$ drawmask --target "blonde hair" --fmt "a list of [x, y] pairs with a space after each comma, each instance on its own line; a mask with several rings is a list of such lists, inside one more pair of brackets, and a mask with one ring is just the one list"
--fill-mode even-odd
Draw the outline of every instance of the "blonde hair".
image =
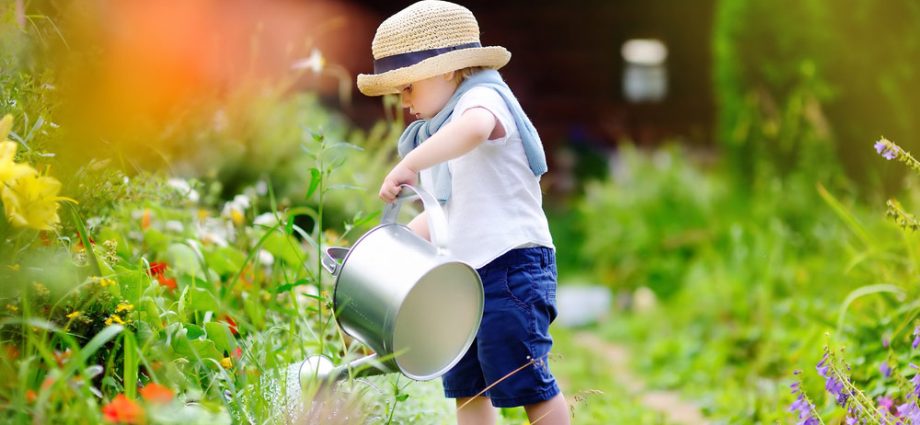
[[454, 77], [453, 81], [458, 85], [460, 84], [472, 75], [478, 72], [489, 68], [481, 66], [474, 66], [461, 69], [454, 71]]

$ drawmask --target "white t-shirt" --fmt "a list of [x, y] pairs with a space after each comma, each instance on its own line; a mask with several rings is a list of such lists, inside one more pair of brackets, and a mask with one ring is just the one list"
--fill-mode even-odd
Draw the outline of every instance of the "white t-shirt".
[[[451, 195], [445, 206], [448, 223], [448, 249], [452, 255], [478, 269], [512, 249], [530, 246], [543, 246], [554, 248], [546, 217], [542, 209], [542, 195], [538, 179], [530, 168], [517, 127], [507, 106], [499, 93], [487, 87], [474, 87], [462, 95], [455, 107], [452, 117], [460, 117], [468, 108], [481, 107], [489, 111], [499, 120], [506, 134], [500, 139], [487, 140], [463, 156], [447, 161], [451, 174]], [[431, 192], [431, 170], [423, 170], [421, 174], [422, 187]]]

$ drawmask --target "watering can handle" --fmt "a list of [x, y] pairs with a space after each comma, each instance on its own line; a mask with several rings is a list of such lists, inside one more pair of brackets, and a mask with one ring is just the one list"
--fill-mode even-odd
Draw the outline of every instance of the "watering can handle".
[[341, 262], [338, 260], [343, 260], [348, 253], [350, 249], [341, 247], [327, 247], [325, 251], [325, 255], [322, 256], [321, 261], [322, 266], [333, 276], [337, 276], [340, 270]]
[[[393, 203], [387, 204], [384, 210], [381, 224], [389, 224], [397, 222], [398, 214], [403, 202], [408, 199], [413, 199], [417, 197], [421, 199], [427, 216], [430, 235], [432, 244], [437, 248], [439, 253], [447, 252], [447, 220], [443, 210], [438, 201], [429, 193], [419, 188], [409, 185], [403, 184], [401, 192]], [[410, 195], [405, 194], [407, 188], [416, 194]]]

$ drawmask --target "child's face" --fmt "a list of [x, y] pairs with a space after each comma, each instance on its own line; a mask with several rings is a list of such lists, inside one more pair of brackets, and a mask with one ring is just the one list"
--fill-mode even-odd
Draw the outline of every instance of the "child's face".
[[454, 72], [448, 73], [417, 81], [402, 88], [401, 93], [402, 106], [410, 111], [408, 112], [417, 119], [430, 119], [440, 111], [450, 99], [458, 85], [454, 81]]

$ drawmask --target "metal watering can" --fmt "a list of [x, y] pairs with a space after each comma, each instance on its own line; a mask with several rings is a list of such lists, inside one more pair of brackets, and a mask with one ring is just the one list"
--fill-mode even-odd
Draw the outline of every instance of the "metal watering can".
[[[333, 301], [337, 322], [344, 332], [372, 348], [376, 353], [335, 368], [328, 359], [314, 356], [299, 364], [299, 382], [304, 383], [313, 378], [335, 380], [347, 376], [349, 369], [354, 376], [366, 376], [397, 371], [412, 379], [422, 381], [436, 378], [444, 374], [460, 360], [474, 340], [482, 318], [484, 299], [483, 286], [477, 271], [471, 266], [450, 256], [446, 249], [447, 223], [443, 210], [432, 194], [404, 184], [403, 189], [396, 201], [386, 206], [380, 224], [366, 233], [350, 248], [331, 247], [326, 249], [322, 262], [324, 268], [336, 278]], [[398, 214], [403, 202], [417, 196], [422, 200], [428, 219], [431, 239], [430, 243], [417, 235], [406, 226], [397, 223]], [[407, 189], [415, 194], [406, 196]]]

